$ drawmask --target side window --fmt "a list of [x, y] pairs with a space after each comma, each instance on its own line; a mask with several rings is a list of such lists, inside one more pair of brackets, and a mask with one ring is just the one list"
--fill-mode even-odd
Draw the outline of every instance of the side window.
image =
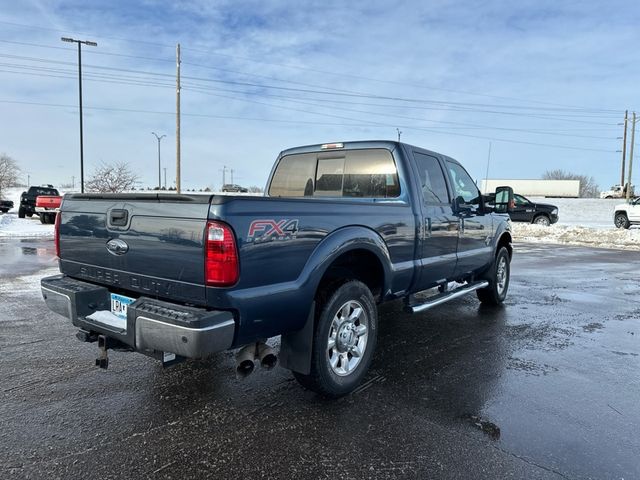
[[446, 161], [454, 187], [454, 191], [455, 197], [462, 197], [465, 203], [471, 205], [475, 205], [479, 207], [480, 203], [480, 194], [478, 188], [464, 168], [460, 165], [454, 162]]
[[316, 170], [316, 154], [301, 154], [299, 155], [291, 155], [283, 157], [276, 168], [270, 185], [269, 192], [270, 196], [296, 197], [313, 195], [314, 189], [314, 181]]
[[522, 206], [528, 205], [529, 203], [525, 198], [519, 195], [514, 195], [514, 201], [515, 205]]
[[355, 150], [347, 152], [345, 164], [343, 195], [345, 197], [384, 198], [391, 198], [399, 196], [400, 190], [396, 167], [390, 152], [382, 149], [374, 150]]
[[436, 158], [422, 153], [414, 152], [414, 157], [418, 171], [423, 198], [426, 203], [436, 203], [440, 204], [449, 203], [449, 197], [445, 180], [444, 174], [440, 166], [439, 162]]

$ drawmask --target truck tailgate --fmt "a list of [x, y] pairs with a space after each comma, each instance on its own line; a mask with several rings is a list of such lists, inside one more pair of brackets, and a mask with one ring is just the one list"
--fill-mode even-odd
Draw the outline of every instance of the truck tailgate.
[[60, 267], [63, 274], [107, 286], [113, 292], [132, 295], [140, 294], [161, 299], [181, 300], [196, 305], [205, 305], [204, 256], [204, 237], [211, 195], [144, 194], [76, 194], [65, 196], [60, 221]]

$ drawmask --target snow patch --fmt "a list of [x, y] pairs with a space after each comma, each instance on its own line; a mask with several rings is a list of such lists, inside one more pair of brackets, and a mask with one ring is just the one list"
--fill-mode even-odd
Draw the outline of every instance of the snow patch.
[[41, 223], [39, 217], [35, 216], [29, 218], [19, 219], [15, 213], [0, 215], [0, 238], [14, 237], [12, 238], [38, 238], [53, 237], [54, 233], [54, 225]]
[[512, 232], [515, 241], [533, 243], [549, 243], [574, 245], [603, 248], [631, 250], [640, 250], [640, 229], [635, 229], [626, 230], [613, 227], [606, 229], [583, 226], [571, 226], [556, 224], [549, 227], [523, 223], [512, 222]]

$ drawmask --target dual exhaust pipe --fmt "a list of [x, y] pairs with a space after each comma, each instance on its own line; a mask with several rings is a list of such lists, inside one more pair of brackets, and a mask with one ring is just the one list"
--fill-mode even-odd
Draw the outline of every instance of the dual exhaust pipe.
[[260, 364], [261, 368], [268, 370], [272, 369], [277, 365], [278, 359], [274, 350], [264, 342], [258, 342], [245, 346], [236, 353], [236, 375], [238, 379], [243, 379], [250, 375], [254, 370], [256, 365], [257, 360]]

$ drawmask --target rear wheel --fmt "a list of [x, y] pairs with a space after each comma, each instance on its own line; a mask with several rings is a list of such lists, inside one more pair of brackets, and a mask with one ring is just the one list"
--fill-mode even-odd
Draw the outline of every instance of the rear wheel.
[[490, 305], [501, 305], [506, 298], [510, 281], [510, 258], [509, 253], [506, 247], [501, 247], [497, 254], [493, 263], [489, 270], [486, 278], [490, 284], [485, 288], [476, 290], [477, 296], [482, 303]]
[[367, 286], [361, 282], [354, 280], [343, 284], [328, 295], [328, 299], [320, 305], [316, 313], [310, 373], [306, 375], [294, 371], [295, 378], [305, 387], [327, 397], [334, 398], [348, 394], [358, 386], [366, 375], [373, 357], [377, 334], [377, 311], [373, 296]]
[[623, 228], [627, 229], [630, 228], [630, 223], [627, 216], [625, 212], [621, 212], [616, 214], [614, 219], [614, 223], [617, 228]]
[[540, 215], [536, 217], [535, 217], [533, 221], [534, 224], [545, 226], [549, 226], [550, 224], [550, 219], [545, 215]]
[[19, 207], [18, 212], [18, 217], [21, 218], [25, 218], [25, 209], [23, 207]]

